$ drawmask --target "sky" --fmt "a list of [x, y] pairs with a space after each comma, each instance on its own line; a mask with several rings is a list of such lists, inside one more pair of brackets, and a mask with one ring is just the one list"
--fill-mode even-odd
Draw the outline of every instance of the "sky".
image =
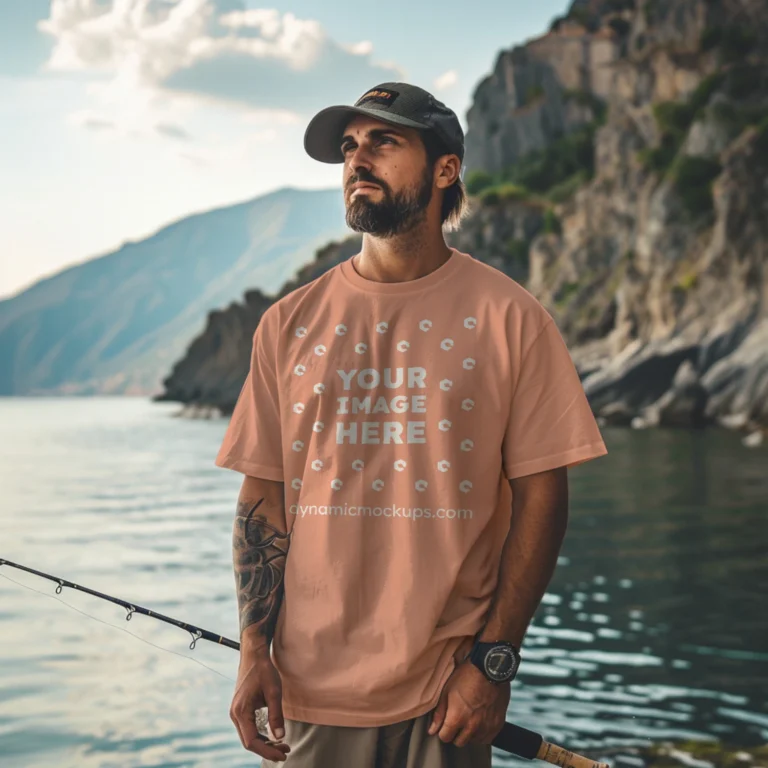
[[423, 86], [456, 112], [464, 129], [475, 86], [493, 69], [498, 52], [545, 33], [552, 19], [568, 10], [569, 0], [443, 0], [432, 3], [404, 0], [383, 2], [320, 0], [277, 0], [267, 7], [256, 0], [0, 0], [0, 299], [12, 296], [41, 278], [143, 238], [184, 216], [248, 200], [284, 186], [312, 189], [341, 186], [341, 165], [314, 162], [303, 150], [303, 134], [314, 113], [331, 104], [353, 104], [367, 89], [390, 80]]

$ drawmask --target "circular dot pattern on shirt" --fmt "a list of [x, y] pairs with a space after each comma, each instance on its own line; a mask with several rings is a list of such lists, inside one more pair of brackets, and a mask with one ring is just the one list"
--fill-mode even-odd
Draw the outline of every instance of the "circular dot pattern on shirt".
[[[449, 351], [454, 348], [454, 340], [448, 336], [439, 343], [442, 350]], [[477, 326], [477, 318], [470, 316], [463, 319], [464, 328], [474, 330]], [[469, 356], [462, 361], [462, 367], [466, 370], [474, 370], [477, 361]], [[440, 430], [446, 432], [452, 428], [452, 421], [442, 418], [437, 425]], [[451, 463], [444, 459], [437, 462], [437, 469], [444, 473], [450, 471]], [[452, 379], [442, 379], [439, 384], [439, 389], [449, 392], [453, 385]], [[460, 447], [461, 451], [471, 451], [475, 442], [468, 438], [461, 442]], [[389, 330], [389, 324], [384, 321], [375, 324], [376, 333], [383, 334]], [[414, 482], [415, 490], [422, 492], [428, 488], [428, 481], [421, 479]], [[459, 483], [459, 490], [467, 494], [473, 486], [470, 480], [464, 480]], [[424, 332], [431, 330], [433, 323], [428, 319], [424, 319], [419, 322], [419, 329]], [[411, 347], [407, 339], [401, 339], [396, 345], [397, 351], [404, 352]], [[356, 353], [362, 355], [368, 351], [368, 345], [364, 342], [358, 342], [354, 348]], [[465, 398], [460, 407], [465, 411], [471, 411], [475, 404], [471, 398]], [[371, 484], [372, 490], [381, 491], [385, 486], [384, 481], [378, 477]], [[348, 330], [345, 324], [337, 324], [334, 331], [337, 336], [345, 336]], [[312, 389], [316, 395], [324, 394], [326, 387], [322, 382], [317, 382]], [[321, 472], [325, 464], [317, 458], [310, 463], [313, 470]], [[350, 464], [355, 471], [362, 471], [365, 466], [364, 460], [358, 459]], [[309, 330], [304, 326], [298, 326], [295, 331], [296, 338], [304, 338]], [[394, 469], [401, 472], [408, 466], [404, 460], [396, 460], [393, 465]], [[332, 490], [340, 490], [343, 486], [343, 481], [336, 477], [330, 483]], [[325, 345], [319, 344], [314, 347], [314, 355], [323, 356], [327, 350]], [[301, 376], [306, 372], [306, 366], [299, 364], [293, 368], [294, 375]], [[324, 422], [315, 421], [312, 426], [313, 431], [318, 433], [324, 430]], [[291, 482], [291, 487], [295, 490], [302, 488], [302, 479], [294, 478]], [[304, 448], [304, 442], [297, 440], [292, 443], [293, 450], [297, 452]], [[296, 403], [293, 407], [294, 412], [299, 414], [305, 411], [304, 403]]]

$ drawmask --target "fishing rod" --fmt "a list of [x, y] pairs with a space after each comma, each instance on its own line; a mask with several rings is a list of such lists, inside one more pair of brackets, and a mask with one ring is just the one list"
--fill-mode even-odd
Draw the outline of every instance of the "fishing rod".
[[[608, 765], [574, 753], [544, 740], [540, 734], [507, 721], [492, 742], [493, 746], [528, 760], [536, 759], [565, 768], [609, 768]], [[127, 610], [126, 621], [130, 621], [134, 613], [143, 614], [183, 629], [190, 633], [192, 638], [189, 648], [193, 650], [198, 640], [202, 639], [240, 651], [240, 643], [215, 633], [123, 600], [5, 559], [0, 558], [0, 566], [5, 565], [25, 571], [57, 583], [56, 594], [60, 594], [65, 586], [83, 592], [119, 605]]]

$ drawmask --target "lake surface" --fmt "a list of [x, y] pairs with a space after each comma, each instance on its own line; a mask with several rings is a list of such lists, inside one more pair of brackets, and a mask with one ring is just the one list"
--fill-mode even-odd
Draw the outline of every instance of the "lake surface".
[[[719, 430], [690, 432], [603, 429], [609, 455], [570, 471], [571, 520], [558, 569], [525, 641], [521, 671], [513, 685], [508, 720], [541, 732], [545, 738], [577, 751], [605, 748], [613, 765], [637, 765], [614, 748], [672, 739], [719, 739], [745, 747], [768, 742], [768, 450], [742, 448], [739, 435]], [[0, 398], [0, 556], [237, 639], [237, 608], [231, 560], [231, 525], [242, 476], [213, 465], [227, 422], [171, 418], [180, 406], [141, 398]], [[243, 750], [228, 714], [237, 668], [238, 652], [201, 640], [191, 651], [189, 633], [137, 613], [126, 623], [124, 608], [67, 588], [57, 597], [53, 582], [4, 566], [0, 570], [0, 763], [4, 768], [257, 767], [260, 758]], [[531, 765], [494, 749], [494, 766]]]

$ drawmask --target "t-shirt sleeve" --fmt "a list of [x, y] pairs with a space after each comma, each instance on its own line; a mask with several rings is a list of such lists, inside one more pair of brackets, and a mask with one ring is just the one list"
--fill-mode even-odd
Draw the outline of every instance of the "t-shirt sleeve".
[[254, 333], [251, 353], [250, 368], [235, 406], [215, 462], [217, 466], [234, 470], [250, 476], [279, 481], [283, 481], [282, 438], [278, 382], [276, 373], [274, 336], [270, 331], [272, 319], [267, 311], [262, 317]]
[[556, 324], [551, 316], [523, 354], [518, 378], [513, 390], [510, 414], [502, 445], [502, 460], [506, 478], [511, 479], [564, 466], [571, 467], [606, 454], [607, 450], [583, 388], [578, 372]]

